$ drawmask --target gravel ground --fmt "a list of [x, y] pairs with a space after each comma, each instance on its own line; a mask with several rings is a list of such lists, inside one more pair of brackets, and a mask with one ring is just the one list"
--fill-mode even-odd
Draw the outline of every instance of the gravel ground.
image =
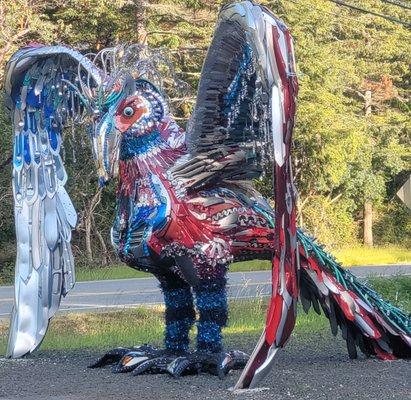
[[[0, 399], [37, 400], [72, 400], [76, 399], [98, 400], [126, 398], [143, 400], [204, 399], [218, 400], [223, 399], [270, 399], [274, 400], [293, 399], [340, 400], [366, 399], [381, 400], [391, 399], [402, 400], [411, 399], [411, 365], [408, 361], [383, 362], [372, 359], [349, 360], [341, 338], [336, 340], [326, 332], [318, 336], [310, 335], [300, 336], [291, 340], [286, 349], [278, 354], [274, 370], [263, 384], [267, 388], [259, 391], [244, 391], [240, 393], [232, 393], [227, 389], [234, 385], [239, 375], [239, 371], [235, 371], [222, 382], [215, 377], [205, 375], [185, 377], [178, 380], [164, 375], [153, 375], [134, 377], [128, 374], [112, 374], [109, 369], [90, 370], [85, 367], [100, 354], [96, 352], [86, 351], [39, 351], [31, 357], [20, 360], [10, 360], [0, 359]], [[244, 337], [230, 341], [229, 347], [251, 350], [256, 338]]]

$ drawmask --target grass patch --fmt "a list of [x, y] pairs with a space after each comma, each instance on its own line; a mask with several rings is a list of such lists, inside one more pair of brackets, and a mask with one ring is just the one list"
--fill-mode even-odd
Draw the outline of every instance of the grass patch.
[[[163, 317], [164, 307], [157, 306], [97, 313], [72, 313], [58, 316], [53, 319], [46, 337], [41, 346], [41, 350], [65, 350], [87, 348], [101, 351], [120, 346], [131, 346], [148, 342], [155, 345], [161, 345], [163, 340], [164, 322]], [[259, 299], [255, 300], [242, 300], [230, 302], [230, 322], [223, 332], [226, 339], [243, 336], [248, 339], [259, 336], [263, 329], [267, 304], [267, 299]], [[295, 334], [299, 335], [308, 332], [318, 332], [327, 327], [328, 321], [311, 311], [308, 315], [301, 313], [297, 322]], [[8, 323], [1, 323], [0, 328], [0, 355], [6, 352]], [[193, 327], [191, 333], [192, 343], [195, 343], [195, 328]]]
[[[391, 246], [385, 247], [365, 248], [361, 246], [355, 246], [345, 249], [333, 251], [334, 256], [345, 266], [390, 264], [411, 263], [411, 250], [404, 248]], [[77, 273], [77, 281], [95, 280], [116, 279], [150, 277], [153, 275], [138, 271], [121, 264], [102, 268], [94, 268], [90, 269], [80, 268]], [[234, 263], [230, 267], [229, 272], [239, 272], [271, 270], [271, 262], [262, 260], [254, 260]]]
[[[88, 268], [83, 266], [76, 266], [76, 281], [79, 282], [85, 281], [104, 280], [139, 278], [145, 278], [152, 277], [152, 275], [141, 271], [138, 271], [124, 264], [116, 264], [105, 267], [92, 267]], [[0, 286], [11, 285], [14, 283], [14, 270], [10, 269], [0, 271]]]
[[[124, 264], [119, 264], [101, 268], [90, 268], [78, 267], [76, 273], [76, 279], [78, 282], [82, 281], [97, 280], [120, 279], [153, 277], [152, 274], [147, 273], [135, 270], [136, 269], [131, 268]], [[248, 261], [235, 263], [230, 266], [230, 272], [241, 272], [267, 270], [271, 268], [271, 264], [269, 261], [259, 260]]]
[[402, 247], [391, 246], [370, 248], [362, 246], [354, 246], [336, 250], [332, 252], [337, 259], [339, 261], [344, 265], [350, 266], [363, 265], [377, 265], [405, 263], [411, 263], [411, 249], [409, 249]]
[[[411, 250], [405, 248], [392, 246], [384, 247], [367, 248], [360, 246], [353, 246], [353, 247], [332, 251], [334, 255], [344, 266], [362, 265], [395, 264], [402, 263], [411, 263]], [[82, 266], [78, 266], [76, 270], [76, 278], [78, 282], [84, 281], [141, 278], [152, 277], [152, 275], [131, 268], [124, 264], [116, 264], [105, 267], [97, 268], [89, 268]], [[256, 260], [248, 261], [235, 263], [230, 266], [230, 272], [241, 272], [267, 270], [271, 269], [271, 265], [270, 261]], [[14, 272], [11, 266], [0, 271], [0, 285], [9, 285], [13, 284], [13, 276]]]
[[99, 268], [87, 268], [83, 267], [76, 270], [76, 281], [83, 281], [106, 280], [119, 279], [142, 278], [152, 277], [152, 275], [141, 271], [138, 271], [124, 264], [120, 264]]
[[390, 278], [368, 278], [366, 281], [368, 285], [378, 292], [383, 299], [398, 307], [402, 309], [407, 313], [411, 313], [411, 276], [397, 276]]
[[[411, 263], [411, 250], [403, 247], [390, 246], [369, 248], [367, 247], [357, 245], [337, 250], [332, 250], [330, 251], [341, 264], [347, 267], [360, 265], [377, 265], [400, 264], [404, 264]], [[235, 263], [230, 266], [230, 272], [237, 272], [265, 270], [271, 269], [271, 265], [270, 261], [255, 260], [249, 261]]]
[[[136, 309], [125, 309], [120, 311], [99, 313], [71, 313], [58, 316], [52, 320], [48, 333], [42, 345], [42, 349], [62, 350], [67, 349], [90, 348], [97, 350], [102, 350], [119, 346], [130, 346], [147, 342], [159, 345], [162, 341], [163, 335], [163, 307], [158, 306], [154, 307], [144, 307]], [[228, 341], [232, 338], [256, 338], [262, 333], [265, 317], [268, 298], [259, 298], [251, 300], [234, 300], [230, 302], [229, 323], [223, 334]], [[411, 277], [396, 277], [394, 278], [372, 278], [368, 282], [387, 299], [407, 312], [411, 312]], [[294, 333], [296, 337], [320, 332], [328, 328], [328, 321], [323, 315], [319, 316], [312, 311], [305, 315], [299, 306], [299, 315]], [[6, 349], [8, 321], [0, 322], [0, 354], [4, 354]], [[195, 328], [191, 332], [194, 339]]]

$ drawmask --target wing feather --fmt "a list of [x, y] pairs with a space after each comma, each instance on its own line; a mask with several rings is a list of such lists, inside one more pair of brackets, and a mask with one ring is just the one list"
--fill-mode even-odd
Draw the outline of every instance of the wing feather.
[[[297, 91], [297, 80], [289, 77], [295, 77], [295, 64], [291, 38], [284, 24], [269, 13], [267, 9], [255, 5], [249, 1], [243, 1], [223, 8], [208, 52], [202, 69], [195, 107], [188, 126], [187, 138], [188, 146], [192, 159], [174, 168], [181, 185], [188, 190], [211, 184], [217, 184], [225, 180], [247, 180], [260, 177], [262, 173], [270, 172], [274, 162], [281, 168], [289, 156], [289, 148], [287, 144], [294, 118], [294, 101]], [[189, 164], [196, 161], [205, 169], [207, 175], [199, 180], [191, 180], [192, 169]], [[223, 170], [210, 166], [223, 165]]]
[[[265, 172], [273, 172], [275, 207], [275, 235], [273, 261], [272, 297], [267, 314], [266, 328], [235, 388], [254, 388], [267, 373], [277, 349], [286, 343], [295, 324], [298, 293], [298, 262], [296, 232], [295, 188], [293, 182], [290, 154], [292, 132], [294, 124], [297, 83], [291, 36], [284, 24], [266, 9], [255, 4], [250, 0], [225, 6], [221, 11], [213, 39], [202, 69], [196, 103], [188, 129], [188, 147], [193, 159], [186, 163], [180, 163], [170, 171], [180, 187], [193, 192], [203, 187], [224, 186], [229, 181], [242, 181], [260, 177]], [[310, 295], [305, 302], [306, 308], [312, 303], [315, 309], [319, 311], [318, 301]]]
[[15, 303], [12, 313], [8, 349], [8, 357], [19, 357], [34, 350], [41, 342], [47, 330], [49, 321], [58, 309], [62, 297], [75, 285], [74, 263], [71, 248], [71, 230], [77, 223], [77, 213], [64, 187], [68, 178], [60, 152], [62, 140], [62, 129], [69, 119], [76, 119], [84, 109], [80, 92], [72, 89], [80, 88], [82, 79], [92, 79], [96, 86], [101, 83], [100, 71], [86, 58], [75, 50], [62, 46], [35, 46], [26, 47], [13, 55], [8, 64], [5, 77], [6, 104], [10, 110], [13, 124], [14, 143], [13, 166], [13, 188], [15, 204], [15, 217], [17, 248], [15, 275]]

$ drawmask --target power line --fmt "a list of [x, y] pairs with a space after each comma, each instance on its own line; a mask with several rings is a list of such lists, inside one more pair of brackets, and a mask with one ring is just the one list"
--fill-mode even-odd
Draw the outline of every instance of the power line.
[[372, 15], [377, 16], [383, 18], [392, 22], [401, 24], [408, 28], [411, 28], [411, 23], [403, 21], [393, 17], [382, 14], [381, 14], [352, 5], [339, 0], [327, 0], [334, 3], [338, 5], [347, 7], [363, 13]]
[[[365, 31], [370, 31], [370, 27], [366, 27], [367, 21], [363, 20], [350, 15], [345, 15], [338, 13], [330, 11], [325, 10], [317, 7], [313, 5], [309, 5], [309, 9], [312, 11], [316, 11], [337, 17], [338, 19], [337, 23], [348, 28], [352, 31], [357, 34], [361, 34]], [[305, 5], [307, 7], [308, 3], [301, 2], [297, 0], [287, 0], [292, 3], [300, 6]], [[355, 27], [361, 28], [361, 30], [355, 29]], [[342, 22], [342, 19], [348, 21], [346, 22]], [[356, 25], [352, 23], [352, 22], [356, 22]], [[351, 24], [347, 23], [351, 22]]]
[[[360, 28], [362, 28], [366, 30], [370, 29], [364, 25], [367, 23], [363, 20], [361, 20], [352, 16], [346, 15], [342, 15], [338, 13], [322, 9], [310, 4], [309, 6], [308, 6], [311, 11], [317, 11], [321, 13], [326, 13], [326, 14], [334, 16], [338, 18], [338, 23], [349, 28], [357, 33], [360, 33], [360, 31], [353, 29], [355, 25], [343, 22], [342, 24], [341, 19], [344, 19], [350, 22], [351, 22], [355, 21], [358, 25], [358, 23], [362, 24]], [[296, 0], [287, 0], [290, 2], [297, 5], [302, 6], [300, 5], [307, 6], [307, 3], [300, 2]]]
[[402, 8], [411, 10], [411, 6], [404, 3], [400, 1], [396, 0], [380, 0], [383, 2], [397, 6]]

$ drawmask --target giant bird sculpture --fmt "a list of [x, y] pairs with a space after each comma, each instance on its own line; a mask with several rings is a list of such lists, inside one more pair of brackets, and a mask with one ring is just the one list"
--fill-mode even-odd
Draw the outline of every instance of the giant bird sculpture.
[[[158, 78], [157, 57], [141, 46], [104, 49], [93, 58], [64, 46], [31, 45], [16, 52], [8, 63], [5, 81], [6, 103], [11, 112], [14, 138], [13, 181], [17, 246], [15, 301], [9, 337], [8, 357], [20, 357], [37, 349], [46, 333], [49, 321], [58, 309], [60, 300], [74, 285], [74, 265], [70, 245], [71, 231], [76, 225], [76, 212], [64, 187], [68, 179], [60, 152], [64, 126], [86, 120], [101, 185], [113, 178], [118, 180], [116, 214], [111, 233], [112, 242], [120, 258], [131, 267], [152, 273], [159, 281], [166, 300], [164, 350], [147, 345], [111, 350], [95, 363], [94, 367], [112, 363], [116, 372], [131, 371], [135, 374], [168, 372], [175, 376], [202, 371], [224, 376], [230, 369], [244, 368], [236, 388], [255, 387], [268, 371], [277, 350], [286, 344], [295, 325], [298, 297], [305, 311], [312, 305], [319, 314], [321, 309], [330, 322], [333, 334], [341, 329], [350, 357], [356, 358], [358, 346], [364, 354], [390, 360], [410, 356], [411, 330], [408, 316], [380, 298], [378, 294], [345, 270], [311, 238], [296, 228], [296, 191], [292, 175], [291, 146], [296, 107], [297, 83], [292, 39], [286, 26], [268, 10], [248, 0], [223, 7], [202, 71], [195, 107], [186, 132], [178, 126], [171, 116]], [[223, 350], [222, 330], [227, 320], [226, 274], [232, 260], [267, 259], [272, 261], [272, 292], [264, 331], [250, 359], [244, 352]], [[273, 176], [275, 209], [252, 187], [252, 180], [271, 172]], [[195, 306], [198, 313], [196, 351], [189, 351], [189, 332], [196, 319]]]

